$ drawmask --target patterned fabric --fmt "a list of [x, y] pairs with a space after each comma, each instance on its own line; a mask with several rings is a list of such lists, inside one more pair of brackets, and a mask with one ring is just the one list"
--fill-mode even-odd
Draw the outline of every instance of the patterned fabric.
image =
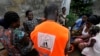
[[38, 21], [34, 18], [33, 20], [29, 20], [24, 22], [23, 24], [26, 32], [29, 33], [33, 30], [38, 23]]
[[0, 41], [4, 47], [6, 49], [7, 49], [8, 52], [10, 56], [18, 56], [25, 55], [32, 50], [32, 43], [28, 37], [28, 36], [25, 32], [18, 28], [14, 29], [9, 28], [11, 29], [5, 29], [2, 27], [0, 27]]
[[21, 56], [19, 52], [15, 47], [16, 46], [12, 45], [12, 30], [10, 29], [3, 29], [3, 27], [0, 27], [0, 41], [3, 45], [5, 49], [7, 49], [9, 55], [12, 56]]
[[23, 31], [17, 28], [18, 29], [13, 30], [13, 43], [18, 49], [22, 55], [26, 55], [27, 53], [31, 51], [32, 47], [32, 43], [29, 39], [27, 34]]

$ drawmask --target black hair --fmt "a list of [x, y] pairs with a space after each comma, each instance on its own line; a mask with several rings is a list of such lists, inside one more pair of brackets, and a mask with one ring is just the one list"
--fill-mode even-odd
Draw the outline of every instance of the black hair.
[[32, 10], [27, 10], [25, 14], [26, 18], [28, 16], [29, 12], [32, 12]]
[[58, 10], [58, 6], [55, 4], [50, 4], [50, 5], [45, 7], [44, 12], [44, 17], [47, 18], [49, 16], [47, 15], [54, 14], [55, 14], [55, 11]]
[[83, 17], [84, 15], [88, 17], [91, 15], [87, 13], [83, 13], [85, 14], [82, 14]]
[[97, 16], [93, 15], [92, 15], [86, 20], [89, 22], [95, 25], [99, 23], [98, 20]]
[[79, 18], [83, 16], [87, 16], [88, 17], [92, 14], [86, 13], [81, 14], [77, 15], [79, 16]]
[[19, 15], [15, 12], [13, 11], [9, 11], [5, 13], [4, 17], [4, 21], [9, 25], [10, 25], [15, 22], [19, 21], [20, 19]]
[[66, 9], [66, 7], [62, 7], [62, 10]]
[[95, 35], [94, 36], [98, 33], [100, 32], [100, 27], [96, 26], [92, 26], [89, 31], [90, 36], [91, 35]]
[[100, 22], [100, 16], [97, 16], [98, 25]]

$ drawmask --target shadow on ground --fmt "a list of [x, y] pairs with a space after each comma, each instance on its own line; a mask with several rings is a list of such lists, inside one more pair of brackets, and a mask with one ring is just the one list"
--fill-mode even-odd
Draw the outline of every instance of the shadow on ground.
[[82, 56], [81, 53], [78, 48], [74, 48], [76, 49], [71, 53], [69, 53], [69, 56]]

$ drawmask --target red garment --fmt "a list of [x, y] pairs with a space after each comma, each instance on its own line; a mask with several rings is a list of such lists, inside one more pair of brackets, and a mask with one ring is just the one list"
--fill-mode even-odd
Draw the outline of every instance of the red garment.
[[12, 31], [9, 29], [5, 30], [0, 28], [0, 41], [3, 45], [5, 49], [7, 49], [9, 55], [12, 56], [21, 56], [19, 52], [15, 47], [16, 46], [12, 45]]

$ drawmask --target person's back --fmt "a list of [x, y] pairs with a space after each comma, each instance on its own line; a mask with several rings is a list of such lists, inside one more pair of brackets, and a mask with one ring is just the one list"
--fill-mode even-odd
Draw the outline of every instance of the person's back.
[[52, 21], [46, 21], [44, 22], [36, 27], [36, 28], [31, 34], [31, 38], [34, 43], [34, 47], [39, 51], [40, 55], [41, 55], [44, 56], [42, 55], [55, 56], [65, 56], [64, 53], [65, 47], [68, 41], [68, 34], [69, 32], [67, 31], [69, 30], [60, 25]]
[[46, 7], [45, 8], [44, 12], [45, 16], [45, 20], [47, 20], [43, 22], [37, 26], [36, 27], [34, 30], [35, 31], [32, 31], [31, 35], [31, 39], [34, 44], [34, 46], [39, 53], [40, 56], [65, 56], [66, 54], [65, 50], [68, 44], [67, 45], [69, 37], [69, 33], [68, 29], [67, 29], [59, 24], [60, 23], [56, 23], [56, 22], [58, 15], [58, 9], [57, 5], [53, 4], [51, 5], [50, 5]]

